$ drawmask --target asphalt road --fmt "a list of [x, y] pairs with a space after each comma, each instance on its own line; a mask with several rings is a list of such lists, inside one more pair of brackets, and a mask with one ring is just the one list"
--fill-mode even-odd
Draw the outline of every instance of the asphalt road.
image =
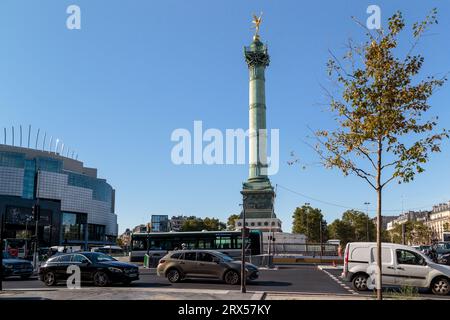
[[[286, 292], [319, 293], [324, 293], [349, 294], [349, 291], [345, 289], [333, 280], [324, 272], [320, 270], [315, 266], [302, 266], [288, 269], [283, 268], [276, 270], [261, 270], [259, 279], [249, 282], [247, 286], [248, 290], [261, 291]], [[167, 279], [157, 276], [155, 270], [151, 269], [149, 270], [141, 269], [140, 280], [130, 284], [135, 287], [172, 288], [206, 289], [229, 290], [235, 290], [240, 287], [225, 284], [220, 281], [199, 279], [185, 280], [179, 283], [172, 284]], [[29, 289], [36, 288], [45, 288], [44, 284], [35, 278], [27, 280], [22, 280], [18, 278], [5, 279], [2, 286], [6, 289], [20, 289], [25, 288]], [[59, 285], [63, 287], [64, 283]]]
[[[341, 269], [325, 268], [323, 272], [317, 266], [309, 265], [304, 265], [293, 267], [281, 267], [277, 270], [261, 270], [259, 279], [248, 283], [246, 288], [250, 291], [281, 292], [288, 292], [318, 294], [342, 294], [365, 295], [374, 295], [370, 292], [356, 292], [352, 290], [352, 285], [340, 278]], [[132, 283], [132, 287], [195, 289], [232, 290], [239, 289], [239, 286], [233, 286], [225, 284], [218, 280], [188, 279], [181, 282], [173, 284], [163, 277], [157, 277], [155, 269], [140, 269], [140, 280]], [[35, 289], [46, 288], [46, 286], [35, 277], [28, 280], [22, 280], [19, 278], [4, 279], [3, 284], [4, 289]], [[432, 294], [422, 290], [418, 293], [423, 297], [437, 297]], [[120, 283], [114, 286], [124, 287]], [[450, 299], [450, 296], [439, 298]], [[64, 282], [58, 285], [64, 287]], [[82, 286], [89, 286], [86, 283]]]
[[[444, 296], [439, 296], [435, 295], [428, 290], [423, 289], [419, 289], [417, 294], [421, 297], [428, 298], [436, 298], [450, 300], [450, 296], [449, 295], [442, 297]], [[339, 280], [342, 284], [352, 288], [352, 284], [351, 283], [346, 281], [340, 277], [342, 270], [340, 269], [325, 269], [325, 270]], [[388, 291], [392, 294], [397, 294], [400, 298], [400, 292], [399, 288], [395, 288], [393, 287], [385, 290]], [[375, 294], [369, 291], [365, 291], [367, 292], [358, 292], [358, 294], [363, 295], [371, 295]]]

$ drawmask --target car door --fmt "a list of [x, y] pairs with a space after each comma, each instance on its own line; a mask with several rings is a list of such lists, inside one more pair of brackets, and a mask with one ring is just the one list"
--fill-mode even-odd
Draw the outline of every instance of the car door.
[[71, 264], [72, 254], [66, 254], [59, 257], [57, 262], [55, 266], [55, 273], [58, 280], [65, 280], [68, 278], [69, 274], [67, 274], [67, 269]]
[[197, 267], [196, 254], [198, 254], [194, 251], [195, 252], [186, 251], [184, 254], [183, 258], [179, 262], [179, 264], [181, 268], [183, 273], [187, 276], [197, 276]]
[[221, 272], [222, 266], [217, 262], [221, 260], [220, 259], [212, 254], [207, 252], [198, 252], [197, 255], [197, 275], [203, 277], [218, 278], [221, 276]]
[[[387, 247], [382, 247], [382, 284], [389, 286], [395, 285], [396, 280], [395, 261], [394, 263], [393, 250]], [[372, 246], [371, 251], [371, 264], [375, 266], [377, 265], [377, 248]]]
[[426, 264], [425, 260], [422, 256], [415, 252], [409, 250], [403, 249], [396, 249], [396, 268], [397, 278], [396, 284], [400, 286], [404, 285], [418, 287], [425, 287], [427, 278], [429, 273], [429, 268]]
[[91, 281], [92, 279], [92, 268], [90, 262], [84, 255], [78, 254], [74, 254], [72, 258], [72, 263], [73, 265], [77, 265], [80, 269], [81, 275], [81, 281], [84, 282]]

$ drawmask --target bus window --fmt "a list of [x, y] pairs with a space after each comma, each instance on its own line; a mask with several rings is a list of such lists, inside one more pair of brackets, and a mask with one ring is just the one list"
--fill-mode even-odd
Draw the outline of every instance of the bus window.
[[223, 236], [217, 237], [215, 242], [217, 250], [218, 249], [233, 249], [232, 243], [231, 241], [231, 237], [227, 235]]
[[146, 250], [147, 248], [147, 243], [146, 239], [134, 239], [132, 243], [132, 246], [133, 250], [138, 250], [138, 251], [142, 250]]
[[214, 249], [214, 243], [213, 239], [199, 239], [198, 244], [198, 248], [201, 249]]

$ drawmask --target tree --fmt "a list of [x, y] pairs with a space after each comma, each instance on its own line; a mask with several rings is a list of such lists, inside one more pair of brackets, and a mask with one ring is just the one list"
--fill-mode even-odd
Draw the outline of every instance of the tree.
[[225, 230], [226, 228], [226, 224], [222, 222], [218, 221], [220, 220], [215, 218], [210, 218], [206, 217], [203, 221], [204, 227], [205, 230], [212, 231], [218, 231]]
[[402, 238], [403, 225], [405, 225], [405, 240], [407, 244], [412, 245], [416, 245], [427, 244], [431, 243], [432, 235], [432, 230], [422, 222], [416, 221], [407, 221], [403, 224], [398, 223], [394, 225], [393, 229], [389, 232], [392, 240], [391, 241], [395, 243], [402, 243], [403, 237]]
[[342, 220], [347, 223], [352, 227], [354, 234], [352, 241], [373, 241], [376, 237], [376, 227], [372, 220], [364, 213], [360, 211], [354, 210], [348, 210], [343, 213]]
[[336, 218], [329, 226], [329, 237], [332, 239], [339, 239], [341, 242], [341, 247], [345, 247], [348, 242], [352, 242], [353, 241], [354, 233], [355, 235], [354, 229], [350, 223], [337, 219]]
[[320, 225], [321, 221], [324, 221], [323, 216], [320, 209], [312, 207], [308, 205], [304, 205], [301, 207], [297, 207], [293, 214], [293, 226], [292, 233], [298, 233], [305, 234], [308, 242], [314, 242], [319, 243], [321, 238], [320, 233], [321, 228]]
[[240, 217], [241, 216], [237, 214], [233, 214], [229, 216], [227, 222], [227, 229], [230, 230], [235, 230], [235, 223]]
[[[388, 28], [376, 30], [375, 35], [367, 30], [368, 40], [360, 46], [356, 46], [349, 40], [349, 48], [342, 61], [333, 55], [327, 64], [329, 76], [337, 82], [340, 98], [336, 98], [329, 91], [330, 107], [339, 126], [333, 131], [322, 130], [315, 133], [317, 143], [316, 148], [324, 166], [328, 168], [338, 168], [346, 175], [353, 174], [363, 179], [374, 189], [377, 195], [377, 258], [379, 271], [381, 268], [381, 231], [382, 195], [385, 186], [393, 180], [405, 183], [412, 181], [416, 174], [424, 171], [424, 164], [429, 161], [429, 153], [440, 152], [440, 144], [443, 139], [448, 137], [447, 131], [435, 132], [438, 118], [422, 119], [430, 107], [428, 101], [437, 88], [442, 86], [447, 79], [430, 76], [418, 79], [424, 60], [423, 56], [411, 54], [419, 41], [430, 25], [437, 23], [436, 16], [437, 12], [435, 8], [423, 21], [412, 25], [413, 45], [404, 57], [396, 57], [399, 42], [398, 35], [405, 27], [405, 22], [400, 11], [388, 19]], [[377, 272], [377, 283], [381, 287], [381, 272]], [[381, 288], [377, 292], [377, 298], [382, 299]]]
[[225, 223], [219, 221], [218, 219], [214, 218], [209, 218], [207, 217], [203, 219], [198, 217], [195, 217], [191, 216], [186, 219], [183, 223], [182, 228], [181, 226], [181, 231], [200, 231], [204, 230], [211, 231], [217, 231], [224, 230], [226, 227]]
[[375, 238], [376, 232], [376, 227], [372, 220], [368, 218], [366, 214], [362, 212], [355, 210], [348, 210], [342, 214], [342, 220], [336, 219], [329, 227], [329, 234], [330, 238], [337, 239], [341, 240], [341, 245], [344, 246], [349, 242], [362, 241], [367, 241], [367, 233], [369, 233], [369, 240]]

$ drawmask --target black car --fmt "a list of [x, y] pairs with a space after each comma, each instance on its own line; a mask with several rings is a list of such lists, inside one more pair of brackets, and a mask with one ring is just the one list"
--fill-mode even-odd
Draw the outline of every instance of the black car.
[[3, 252], [3, 258], [2, 262], [3, 272], [3, 278], [15, 276], [19, 276], [23, 279], [28, 279], [33, 273], [33, 266], [31, 262], [27, 260], [16, 258], [12, 256], [7, 252]]
[[437, 259], [439, 264], [450, 265], [450, 253], [446, 253], [448, 254], [443, 254], [438, 257], [438, 259]]
[[71, 274], [67, 272], [68, 267], [72, 265], [77, 265], [81, 270], [81, 282], [90, 282], [97, 286], [107, 286], [113, 283], [117, 283], [130, 284], [131, 282], [139, 279], [139, 270], [137, 266], [132, 264], [121, 262], [103, 253], [85, 252], [78, 252], [76, 253], [64, 254], [53, 257], [47, 260], [39, 269], [39, 279], [44, 282], [46, 286], [54, 286], [60, 281], [66, 281]]

